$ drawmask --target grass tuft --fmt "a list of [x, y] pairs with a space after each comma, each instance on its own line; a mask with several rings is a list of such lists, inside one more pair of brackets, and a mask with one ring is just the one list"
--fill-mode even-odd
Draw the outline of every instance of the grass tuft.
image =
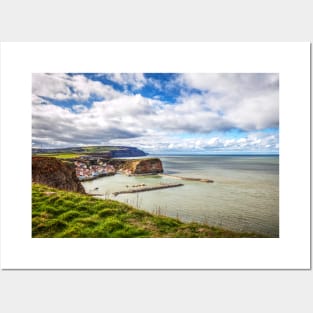
[[115, 209], [106, 208], [102, 210], [98, 213], [99, 216], [103, 218], [106, 217], [114, 215], [118, 212], [115, 211], [117, 210]]
[[59, 216], [60, 219], [65, 221], [69, 221], [80, 216], [80, 213], [78, 211], [74, 210], [69, 210], [71, 211], [68, 211], [64, 213]]
[[[136, 209], [123, 203], [111, 200], [107, 200], [97, 199], [89, 195], [84, 195], [72, 192], [68, 192], [38, 184], [33, 184], [32, 193], [32, 236], [44, 238], [109, 238], [158, 237], [179, 237], [183, 238], [214, 237], [263, 237], [259, 235], [248, 233], [238, 233], [202, 224], [194, 223], [183, 223], [177, 219], [172, 218], [160, 215], [154, 215], [145, 211]], [[52, 191], [56, 193], [51, 195], [45, 194]]]

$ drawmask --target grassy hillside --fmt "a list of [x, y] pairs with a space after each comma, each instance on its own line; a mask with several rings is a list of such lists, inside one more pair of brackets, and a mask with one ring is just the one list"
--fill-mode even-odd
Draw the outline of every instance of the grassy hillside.
[[184, 238], [197, 237], [262, 237], [258, 235], [249, 233], [238, 233], [222, 229], [196, 223], [183, 223], [176, 219], [158, 215], [154, 215], [144, 211], [136, 209], [118, 201], [96, 199], [91, 196], [70, 192], [63, 191], [38, 184], [33, 184], [32, 189], [32, 236], [48, 238], [55, 237], [67, 237], [71, 238], [86, 237], [91, 238], [114, 237], [180, 237]]
[[68, 158], [76, 158], [82, 155], [86, 155], [96, 153], [107, 153], [118, 150], [122, 150], [129, 149], [126, 147], [102, 146], [87, 146], [85, 147], [76, 147], [49, 149], [33, 149], [33, 155], [40, 156], [47, 156], [65, 159]]
[[81, 155], [80, 154], [68, 153], [46, 153], [44, 154], [36, 154], [36, 156], [47, 157], [53, 157], [61, 159], [66, 159], [77, 158]]
[[111, 151], [119, 149], [117, 147], [103, 146], [89, 146], [87, 147], [73, 148], [55, 149], [55, 151], [51, 151], [48, 149], [43, 152], [36, 153], [38, 152], [32, 153], [37, 156], [54, 157], [62, 159], [74, 158], [78, 158], [82, 155], [87, 155], [91, 153], [107, 153]]

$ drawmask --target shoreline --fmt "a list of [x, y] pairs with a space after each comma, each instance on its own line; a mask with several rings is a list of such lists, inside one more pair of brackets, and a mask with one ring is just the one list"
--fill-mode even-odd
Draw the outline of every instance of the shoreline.
[[87, 177], [82, 179], [78, 178], [81, 182], [96, 180], [96, 179], [109, 176], [115, 176], [116, 174], [120, 174], [128, 177], [132, 177], [151, 176], [160, 176], [183, 180], [191, 181], [195, 181], [208, 183], [212, 183], [215, 181], [211, 179], [201, 178], [196, 178], [179, 176], [167, 174], [151, 172], [152, 173], [136, 174], [126, 174], [122, 171], [118, 171], [115, 173], [110, 173], [102, 174], [92, 177]]
[[77, 177], [80, 182], [91, 181], [96, 179], [99, 178], [110, 176], [113, 176], [117, 173], [107, 173], [103, 174], [100, 174], [96, 176], [88, 177], [81, 179], [78, 177]]
[[[160, 213], [152, 213], [134, 207], [115, 200], [107, 199], [96, 199], [87, 194], [82, 194], [75, 192], [66, 191], [40, 184], [32, 183], [32, 197], [34, 200], [32, 204], [32, 238], [142, 238], [249, 238], [263, 238], [268, 236], [263, 234], [243, 231], [235, 231], [202, 223], [194, 222], [184, 222], [176, 218], [166, 216]], [[64, 208], [64, 201], [68, 206]]]

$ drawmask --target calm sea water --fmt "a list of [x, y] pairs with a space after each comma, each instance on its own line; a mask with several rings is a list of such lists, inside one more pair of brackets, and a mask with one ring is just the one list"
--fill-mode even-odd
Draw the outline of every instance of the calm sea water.
[[[237, 231], [248, 231], [260, 233], [273, 237], [279, 237], [279, 156], [161, 156], [165, 173], [180, 176], [189, 177], [208, 178], [214, 180], [214, 183], [208, 183], [180, 180], [163, 176], [143, 176], [129, 177], [119, 174], [114, 176], [101, 178], [83, 183], [87, 192], [102, 193], [105, 197], [114, 199], [148, 211], [173, 217], [177, 217], [183, 221], [192, 221], [203, 222], [213, 226], [218, 226]], [[148, 186], [157, 185], [161, 183], [179, 183], [185, 184], [181, 187], [130, 194], [123, 194], [113, 197], [112, 192], [127, 189], [126, 185], [146, 184]], [[96, 186], [100, 189], [95, 191]]]

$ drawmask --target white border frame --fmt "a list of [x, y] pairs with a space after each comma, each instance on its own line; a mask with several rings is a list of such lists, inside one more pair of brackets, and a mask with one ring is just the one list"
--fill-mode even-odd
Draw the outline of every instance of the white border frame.
[[[310, 269], [310, 263], [310, 43], [1, 43], [1, 267], [5, 269]], [[262, 239], [241, 238], [237, 239], [56, 239], [31, 239], [31, 76], [32, 72], [200, 72], [207, 73], [230, 72], [274, 72], [280, 74], [280, 238]], [[19, 163], [19, 172], [12, 175], [12, 167]]]

